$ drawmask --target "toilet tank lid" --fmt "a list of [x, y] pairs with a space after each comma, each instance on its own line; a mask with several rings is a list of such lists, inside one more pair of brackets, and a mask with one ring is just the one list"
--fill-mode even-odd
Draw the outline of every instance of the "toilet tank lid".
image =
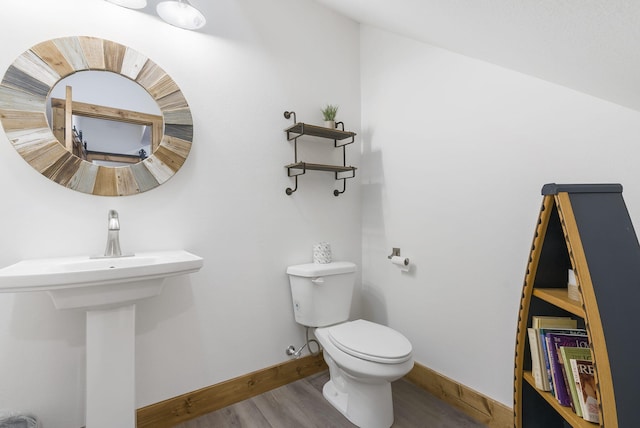
[[347, 273], [356, 272], [356, 264], [350, 262], [337, 261], [325, 264], [311, 263], [289, 266], [287, 269], [287, 274], [295, 276], [308, 277], [315, 277]]

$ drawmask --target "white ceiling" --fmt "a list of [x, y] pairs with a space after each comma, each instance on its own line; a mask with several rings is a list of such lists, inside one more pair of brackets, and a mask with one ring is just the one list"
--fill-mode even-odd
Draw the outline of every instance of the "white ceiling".
[[550, 81], [640, 111], [640, 0], [316, 0], [321, 3], [359, 22], [375, 26], [456, 52]]

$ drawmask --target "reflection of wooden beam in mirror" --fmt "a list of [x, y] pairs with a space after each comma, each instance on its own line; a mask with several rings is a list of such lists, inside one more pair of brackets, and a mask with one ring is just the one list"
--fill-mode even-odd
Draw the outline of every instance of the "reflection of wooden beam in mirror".
[[[138, 125], [151, 127], [151, 136], [152, 154], [157, 149], [161, 141], [163, 129], [163, 117], [159, 115], [155, 115], [122, 109], [75, 101], [52, 98], [51, 103], [54, 136], [62, 126], [58, 121], [63, 117], [65, 118], [64, 128], [72, 131], [71, 116], [73, 115], [105, 120], [128, 123]], [[73, 152], [72, 148], [69, 144], [65, 133], [65, 139], [67, 150]], [[67, 115], [70, 121], [67, 123]], [[68, 115], [66, 112], [72, 112]]]
[[64, 137], [65, 135], [64, 142], [65, 147], [69, 152], [73, 152], [73, 146], [72, 123], [72, 86], [66, 86], [64, 105], [64, 130], [65, 128]]
[[124, 164], [138, 163], [142, 159], [138, 156], [117, 154], [92, 152], [88, 151], [86, 157], [87, 162], [100, 161], [113, 163]]

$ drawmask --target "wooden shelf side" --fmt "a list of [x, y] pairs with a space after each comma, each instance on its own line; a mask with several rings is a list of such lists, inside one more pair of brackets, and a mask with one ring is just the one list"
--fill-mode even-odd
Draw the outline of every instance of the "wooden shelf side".
[[596, 371], [597, 391], [601, 397], [601, 415], [605, 426], [640, 426], [640, 414], [637, 410], [637, 390], [636, 381], [640, 376], [640, 369], [637, 363], [637, 356], [640, 350], [636, 340], [637, 332], [635, 327], [640, 297], [640, 246], [620, 188], [597, 194], [597, 198], [583, 193], [558, 194], [562, 204], [571, 206], [572, 214], [567, 225], [579, 231], [581, 253], [577, 253], [583, 265], [588, 265], [585, 278], [578, 277], [587, 317], [587, 328], [590, 334]]
[[514, 421], [515, 427], [520, 428], [523, 426], [523, 405], [522, 401], [523, 389], [523, 374], [525, 370], [525, 358], [528, 358], [527, 353], [527, 329], [530, 317], [529, 310], [533, 293], [536, 274], [540, 258], [540, 252], [538, 249], [542, 247], [553, 209], [554, 202], [553, 198], [545, 197], [542, 204], [538, 218], [530, 251], [522, 292], [518, 320], [518, 327], [517, 331], [514, 368]]

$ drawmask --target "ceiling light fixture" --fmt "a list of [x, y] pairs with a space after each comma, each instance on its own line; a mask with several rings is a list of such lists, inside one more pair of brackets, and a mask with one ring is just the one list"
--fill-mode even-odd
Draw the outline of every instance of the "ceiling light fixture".
[[184, 29], [193, 30], [198, 29], [204, 26], [206, 22], [204, 15], [200, 11], [190, 4], [188, 0], [167, 0], [159, 3], [156, 8], [158, 15], [165, 21], [170, 24]]
[[107, 1], [123, 7], [134, 9], [141, 9], [147, 6], [147, 0], [105, 0]]

